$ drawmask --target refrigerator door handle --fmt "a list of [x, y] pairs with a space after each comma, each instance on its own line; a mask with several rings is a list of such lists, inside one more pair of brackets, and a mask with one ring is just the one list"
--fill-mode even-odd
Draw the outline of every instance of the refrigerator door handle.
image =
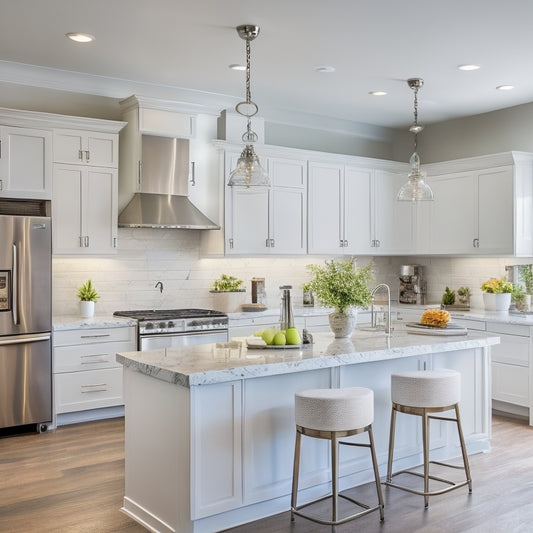
[[12, 263], [12, 308], [13, 324], [18, 325], [19, 324], [18, 305], [19, 288], [18, 287], [18, 253], [17, 246], [14, 242], [12, 248], [13, 258]]
[[19, 344], [26, 344], [32, 342], [48, 341], [51, 336], [48, 332], [43, 334], [19, 335], [11, 337], [0, 337], [0, 346]]

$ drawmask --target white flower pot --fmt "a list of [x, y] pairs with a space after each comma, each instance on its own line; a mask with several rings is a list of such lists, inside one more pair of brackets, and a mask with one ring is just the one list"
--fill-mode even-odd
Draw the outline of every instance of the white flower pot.
[[500, 311], [498, 312], [508, 311], [509, 307], [511, 303], [511, 293], [483, 293], [483, 298], [485, 310], [490, 311]]
[[221, 292], [211, 291], [213, 298], [213, 309], [225, 313], [236, 313], [242, 311], [241, 306], [242, 304], [246, 303], [246, 291], [232, 292]]
[[94, 316], [95, 308], [95, 302], [93, 301], [80, 301], [80, 316], [84, 318], [89, 318]]
[[357, 321], [357, 314], [355, 310], [350, 309], [343, 313], [336, 311], [332, 312], [329, 316], [329, 320], [330, 328], [334, 334], [335, 338], [344, 338], [350, 336], [355, 328]]

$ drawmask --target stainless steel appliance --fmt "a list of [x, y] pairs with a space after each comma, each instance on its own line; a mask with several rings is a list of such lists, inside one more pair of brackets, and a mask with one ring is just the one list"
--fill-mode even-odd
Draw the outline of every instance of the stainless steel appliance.
[[114, 315], [132, 318], [137, 320], [138, 340], [138, 350], [142, 351], [146, 350], [173, 347], [182, 347], [215, 342], [228, 342], [228, 316], [224, 313], [218, 311], [201, 309], [175, 309], [168, 310], [115, 311]]
[[[0, 214], [0, 424], [2, 429], [35, 424], [38, 431], [44, 430], [52, 420], [51, 347], [51, 219], [46, 216], [15, 216]], [[31, 211], [31, 201], [26, 204], [13, 202], [15, 212]], [[0, 213], [12, 210], [6, 202], [1, 201]]]
[[405, 304], [425, 304], [427, 286], [426, 281], [423, 276], [423, 267], [419, 265], [402, 265], [400, 269], [399, 303]]

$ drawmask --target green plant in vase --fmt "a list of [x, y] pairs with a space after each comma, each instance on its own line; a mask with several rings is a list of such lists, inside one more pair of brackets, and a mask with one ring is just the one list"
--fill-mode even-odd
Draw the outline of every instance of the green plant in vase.
[[94, 315], [95, 305], [96, 301], [100, 298], [100, 296], [94, 287], [91, 279], [90, 279], [77, 288], [77, 296], [80, 301], [80, 315], [85, 318], [91, 317]]
[[455, 291], [451, 290], [448, 286], [446, 286], [445, 291], [442, 298], [442, 304], [445, 305], [451, 305], [455, 304], [455, 302], [456, 296]]

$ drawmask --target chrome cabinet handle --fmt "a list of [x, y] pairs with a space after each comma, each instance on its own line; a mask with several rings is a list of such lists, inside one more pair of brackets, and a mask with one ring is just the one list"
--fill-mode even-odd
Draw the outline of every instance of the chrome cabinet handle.
[[90, 158], [90, 152], [88, 149], [86, 152], [85, 150], [86, 157], [86, 161], [89, 162]]
[[274, 239], [270, 239], [271, 243], [270, 245], [271, 247], [275, 247], [275, 241]]
[[92, 334], [90, 335], [82, 335], [79, 337], [83, 339], [90, 338], [99, 338], [108, 337], [111, 335], [109, 334]]
[[228, 239], [228, 241], [230, 249], [233, 249], [234, 245], [234, 240], [235, 239], [232, 238]]
[[270, 247], [270, 239], [267, 238], [265, 241], [265, 245], [266, 247]]
[[17, 246], [14, 242], [12, 245], [12, 309], [13, 324], [17, 325], [19, 324], [18, 303], [19, 292], [18, 283], [18, 251]]
[[195, 162], [193, 160], [191, 163], [191, 177], [190, 182], [192, 186], [195, 186], [196, 184]]
[[81, 385], [81, 393], [102, 392], [107, 391], [107, 385], [108, 384], [105, 383], [101, 384], [97, 384]]
[[3, 189], [3, 180], [0, 180], [0, 191], [4, 190]]
[[478, 248], [479, 248], [480, 242], [478, 238], [474, 238], [473, 241], [473, 247]]
[[80, 150], [78, 152], [78, 157], [80, 161], [83, 161], [83, 152], [84, 151]]

